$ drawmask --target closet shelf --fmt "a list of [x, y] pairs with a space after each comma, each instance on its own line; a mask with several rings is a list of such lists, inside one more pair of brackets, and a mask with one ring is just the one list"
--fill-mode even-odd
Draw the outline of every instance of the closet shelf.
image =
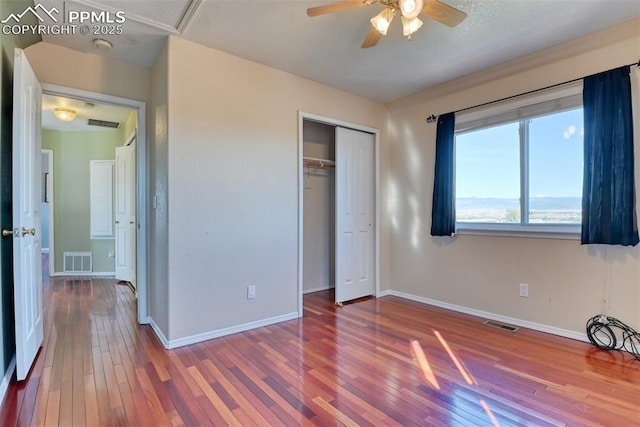
[[303, 162], [304, 166], [324, 168], [334, 168], [335, 166], [335, 161], [326, 159], [322, 159], [309, 157], [304, 156], [306, 157], [303, 157]]

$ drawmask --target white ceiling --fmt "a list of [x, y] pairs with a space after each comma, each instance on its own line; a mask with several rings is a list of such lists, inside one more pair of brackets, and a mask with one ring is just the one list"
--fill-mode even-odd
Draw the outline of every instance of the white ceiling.
[[[89, 125], [87, 123], [89, 118], [99, 120], [115, 122], [122, 124], [126, 121], [133, 110], [104, 104], [94, 103], [90, 103], [80, 100], [51, 95], [47, 94], [43, 94], [42, 101], [42, 128], [45, 129], [65, 131], [113, 131], [116, 129]], [[67, 122], [63, 122], [55, 118], [54, 111], [58, 107], [68, 108], [76, 111], [77, 115], [73, 121]]]
[[[455, 28], [450, 28], [425, 17], [423, 27], [409, 40], [403, 37], [399, 18], [393, 22], [388, 34], [373, 48], [361, 50], [360, 46], [370, 27], [369, 19], [382, 10], [382, 5], [376, 4], [313, 18], [306, 16], [306, 8], [334, 2], [325, 0], [104, 0], [97, 2], [86, 0], [65, 0], [66, 10], [94, 9], [127, 12], [122, 36], [103, 36], [116, 46], [109, 52], [97, 52], [90, 42], [96, 35], [44, 36], [43, 40], [83, 51], [90, 51], [121, 60], [148, 66], [152, 65], [166, 35], [171, 34], [381, 102], [387, 102], [436, 85], [635, 18], [640, 17], [640, 0], [442, 0], [468, 14], [468, 18]], [[41, 4], [63, 6], [63, 0], [42, 0]]]

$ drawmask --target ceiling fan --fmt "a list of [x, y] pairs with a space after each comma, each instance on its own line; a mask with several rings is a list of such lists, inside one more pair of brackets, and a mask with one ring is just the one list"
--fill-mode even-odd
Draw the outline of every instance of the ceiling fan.
[[466, 13], [437, 0], [345, 0], [339, 2], [307, 9], [307, 16], [312, 17], [378, 3], [385, 6], [384, 10], [371, 19], [372, 27], [360, 47], [369, 48], [375, 46], [383, 35], [386, 35], [389, 26], [395, 15], [399, 12], [403, 27], [403, 35], [409, 38], [424, 24], [417, 16], [421, 14], [450, 27], [454, 27], [461, 23], [466, 17]]

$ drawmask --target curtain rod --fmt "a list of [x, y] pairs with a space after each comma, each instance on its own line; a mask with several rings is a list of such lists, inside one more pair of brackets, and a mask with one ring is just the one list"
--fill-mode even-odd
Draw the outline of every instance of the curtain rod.
[[[575, 82], [582, 80], [587, 76], [582, 77], [563, 82], [551, 85], [519, 94], [510, 96], [469, 107], [453, 111], [454, 113], [458, 113], [476, 108], [485, 106], [504, 101], [523, 96], [538, 92], [560, 86]], [[431, 123], [437, 121], [439, 116], [432, 114], [426, 118], [426, 123]], [[640, 59], [638, 62], [617, 67], [610, 69], [614, 69], [626, 66], [630, 67], [634, 65], [640, 67]]]

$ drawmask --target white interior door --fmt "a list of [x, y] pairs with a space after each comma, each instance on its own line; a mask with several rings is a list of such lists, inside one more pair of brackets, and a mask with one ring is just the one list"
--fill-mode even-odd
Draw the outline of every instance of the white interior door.
[[374, 182], [373, 178], [374, 158], [374, 136], [368, 133], [337, 127], [336, 132], [336, 233], [335, 268], [336, 272], [335, 289], [335, 301], [338, 303], [375, 294], [374, 257], [374, 219]]
[[13, 248], [15, 324], [16, 332], [16, 371], [18, 380], [25, 380], [43, 341], [43, 314], [40, 212], [41, 189], [41, 108], [42, 90], [22, 49], [15, 49], [14, 58], [14, 96], [12, 162], [13, 172]]
[[116, 148], [116, 198], [115, 233], [116, 279], [131, 282], [135, 290], [136, 282], [136, 203], [135, 138], [129, 145]]

